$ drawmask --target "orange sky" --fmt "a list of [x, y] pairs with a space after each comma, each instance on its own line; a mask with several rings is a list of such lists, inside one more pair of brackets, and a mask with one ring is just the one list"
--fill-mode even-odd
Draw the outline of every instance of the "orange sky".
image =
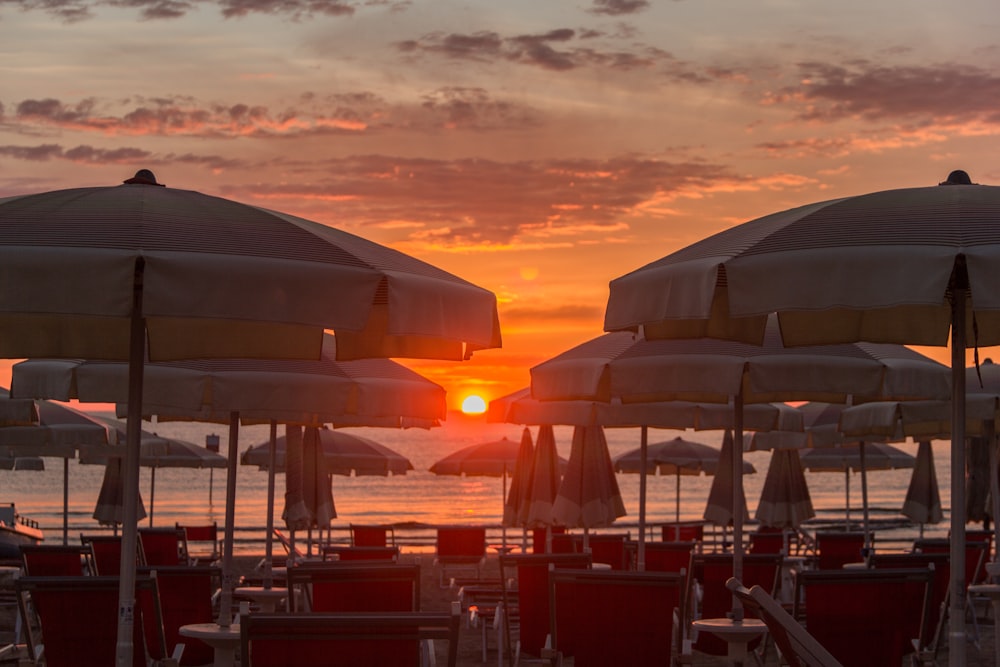
[[4, 86], [0, 92], [0, 197], [68, 187], [117, 184], [140, 168], [150, 168], [170, 187], [193, 189], [311, 218], [408, 252], [497, 293], [505, 348], [476, 354], [470, 362], [411, 364], [448, 388], [452, 408], [472, 391], [491, 399], [528, 384], [528, 367], [600, 333], [609, 280], [709, 234], [757, 216], [809, 202], [891, 188], [935, 184], [960, 167], [979, 183], [999, 184], [1000, 50], [994, 43], [1000, 13], [992, 2], [963, 3], [961, 9], [927, 1], [756, 3], [620, 0], [474, 2], [401, 0], [137, 0], [127, 3], [81, 0], [12, 0], [1, 7]]

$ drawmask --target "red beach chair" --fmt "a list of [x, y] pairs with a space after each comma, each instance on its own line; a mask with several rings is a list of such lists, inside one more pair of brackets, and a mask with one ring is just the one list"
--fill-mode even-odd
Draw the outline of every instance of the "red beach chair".
[[817, 560], [817, 568], [823, 570], [841, 570], [845, 564], [864, 562], [864, 557], [862, 551], [864, 547], [864, 533], [858, 532], [834, 532], [817, 532], [816, 537], [818, 555]]
[[476, 580], [480, 578], [482, 567], [485, 563], [486, 551], [486, 527], [460, 526], [450, 526], [437, 528], [436, 551], [434, 565], [439, 571], [439, 584], [444, 588], [448, 571], [460, 570], [474, 571]]
[[211, 565], [217, 562], [221, 557], [221, 549], [217, 521], [210, 524], [188, 525], [175, 523], [176, 528], [183, 531], [184, 539], [184, 544], [183, 548], [191, 565]]
[[141, 567], [137, 572], [156, 578], [162, 612], [164, 634], [168, 647], [182, 643], [186, 646], [179, 665], [200, 665], [211, 664], [214, 659], [214, 650], [204, 642], [181, 637], [179, 630], [182, 625], [194, 623], [206, 623], [214, 621], [213, 598], [221, 583], [221, 569], [213, 566], [182, 566]]
[[593, 563], [604, 563], [610, 565], [612, 570], [627, 570], [629, 564], [626, 549], [626, 543], [629, 536], [626, 532], [622, 534], [606, 534], [590, 535], [588, 541]]
[[[288, 569], [288, 580], [290, 596], [298, 596], [300, 590], [304, 592], [308, 609], [314, 612], [376, 612], [419, 611], [420, 599], [420, 565], [384, 563], [329, 563], [302, 565]], [[299, 609], [302, 604], [290, 608]]]
[[380, 561], [397, 562], [399, 557], [399, 548], [394, 546], [355, 546], [333, 545], [324, 545], [322, 549], [323, 561], [331, 561], [338, 560], [342, 562], [351, 561]]
[[80, 576], [92, 573], [92, 566], [90, 562], [91, 552], [89, 548], [82, 545], [78, 546], [70, 545], [20, 545], [24, 573], [29, 576]]
[[646, 571], [677, 572], [690, 570], [691, 564], [691, 558], [696, 549], [697, 543], [692, 541], [683, 542], [653, 542], [645, 544], [645, 563]]
[[184, 547], [184, 530], [176, 528], [139, 528], [138, 533], [138, 539], [139, 547], [142, 553], [142, 562], [150, 566], [162, 565], [166, 566], [187, 565], [188, 559]]
[[380, 547], [395, 546], [394, 530], [392, 526], [382, 525], [368, 525], [350, 524], [351, 540], [352, 546], [359, 547]]
[[704, 538], [704, 531], [705, 523], [701, 521], [678, 522], [662, 524], [661, 531], [663, 541], [692, 541], [701, 542]]

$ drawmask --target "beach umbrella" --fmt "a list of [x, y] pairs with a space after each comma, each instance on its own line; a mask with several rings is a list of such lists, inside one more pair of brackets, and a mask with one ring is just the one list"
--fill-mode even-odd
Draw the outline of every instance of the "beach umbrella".
[[333, 499], [330, 476], [320, 443], [319, 429], [312, 427], [291, 426], [286, 426], [286, 504], [283, 517], [290, 531], [328, 527], [331, 520], [337, 516]]
[[[742, 484], [734, 485], [733, 479], [735, 463], [734, 456], [740, 448], [732, 446], [734, 442], [732, 431], [726, 430], [718, 456], [718, 461], [703, 516], [707, 520], [724, 527], [736, 524], [736, 516], [743, 522], [749, 519], [746, 500]], [[755, 468], [739, 456], [740, 479], [744, 473], [756, 473]], [[734, 499], [734, 492], [738, 487], [739, 493], [738, 499]]]
[[599, 426], [578, 426], [574, 428], [571, 451], [566, 470], [552, 506], [552, 522], [571, 527], [581, 527], [585, 529], [585, 539], [590, 528], [610, 526], [618, 517], [624, 516], [626, 512], [618, 486], [603, 429]]
[[[320, 452], [322, 453], [323, 463], [328, 473], [346, 476], [374, 476], [404, 475], [415, 468], [408, 459], [394, 450], [374, 440], [350, 432], [323, 428], [317, 431]], [[240, 457], [240, 464], [257, 466], [261, 470], [270, 470], [270, 456], [271, 442], [267, 441], [250, 447]], [[275, 443], [275, 472], [286, 472], [287, 435], [276, 438]]]
[[[681, 475], [695, 476], [703, 474], [714, 475], [718, 469], [719, 450], [700, 443], [677, 437], [667, 441], [649, 444], [644, 455], [642, 447], [626, 452], [613, 460], [615, 472], [628, 473], [670, 475], [675, 476], [675, 524], [680, 522]], [[645, 504], [645, 496], [640, 496], [640, 505]]]
[[[227, 467], [226, 458], [201, 446], [179, 439], [163, 437], [156, 434], [143, 431], [141, 435], [139, 465], [150, 469], [149, 526], [153, 525], [155, 498], [156, 469], [161, 468], [222, 469]], [[125, 446], [95, 450], [81, 450], [79, 460], [81, 464], [107, 465], [112, 458], [123, 458]], [[125, 422], [109, 418], [95, 417], [116, 432], [118, 440], [124, 443], [127, 426]]]
[[[948, 396], [948, 368], [901, 345], [858, 343], [791, 348], [784, 345], [776, 317], [769, 319], [760, 345], [714, 339], [650, 340], [636, 337], [627, 332], [611, 333], [580, 345], [532, 368], [532, 397], [542, 400], [597, 400], [628, 405], [677, 401], [712, 402], [730, 406], [732, 430], [742, 443], [747, 404], [807, 400], [839, 402]], [[743, 512], [736, 512], [733, 521], [734, 544], [733, 559], [734, 576], [738, 578], [742, 567]], [[735, 448], [733, 474], [726, 479], [739, 488], [728, 494], [729, 499], [743, 497], [741, 473], [742, 448]], [[712, 481], [715, 486], [721, 483], [718, 477]]]
[[503, 510], [502, 523], [503, 527], [512, 526], [522, 526], [524, 529], [522, 533], [522, 550], [527, 550], [527, 528], [524, 521], [518, 519], [525, 514], [530, 491], [532, 462], [534, 457], [534, 447], [530, 430], [526, 426], [522, 431], [521, 439], [511, 478], [510, 488], [507, 492]]
[[798, 449], [774, 449], [772, 453], [771, 459], [762, 489], [755, 517], [763, 526], [780, 528], [784, 531], [798, 528], [802, 523], [815, 516]]
[[920, 524], [920, 533], [922, 538], [925, 524], [935, 524], [940, 522], [943, 518], [940, 496], [933, 458], [933, 452], [930, 441], [924, 440], [919, 443], [912, 476], [901, 511], [905, 515], [914, 521]]
[[964, 591], [964, 545], [965, 395], [964, 372], [966, 347], [1000, 345], [1000, 293], [995, 288], [995, 266], [1000, 256], [1000, 188], [974, 184], [967, 173], [956, 169], [938, 186], [891, 190], [815, 203], [762, 217], [713, 235], [612, 281], [605, 320], [605, 330], [643, 330], [648, 338], [689, 338], [700, 335], [760, 342], [768, 314], [778, 312], [787, 345], [801, 345], [865, 340], [920, 345], [951, 346], [952, 394], [952, 468], [951, 531], [950, 664], [957, 667], [965, 662]]
[[134, 562], [129, 556], [136, 549], [139, 425], [135, 417], [142, 414], [143, 362], [190, 358], [319, 358], [324, 329], [342, 333], [341, 358], [386, 357], [390, 356], [461, 359], [476, 350], [501, 344], [494, 295], [416, 259], [321, 224], [191, 191], [159, 187], [152, 173], [143, 169], [121, 186], [82, 188], [0, 199], [0, 252], [8, 278], [0, 295], [0, 356], [12, 358], [41, 357], [127, 359], [130, 366], [128, 451], [124, 463], [125, 505], [117, 661], [122, 665], [131, 662], [134, 609]]
[[546, 527], [546, 552], [551, 552], [551, 528], [555, 521], [553, 513], [553, 505], [559, 490], [562, 477], [561, 460], [557, 451], [553, 427], [549, 425], [543, 425], [539, 427], [531, 469], [531, 481], [526, 504], [519, 516], [519, 520], [526, 528]]
[[[122, 525], [125, 519], [125, 491], [123, 477], [121, 457], [115, 457], [108, 460], [106, 464], [98, 497], [92, 517], [102, 525], [113, 526], [117, 535], [118, 526]], [[146, 517], [146, 513], [140, 493], [137, 499], [136, 513], [138, 521]]]
[[868, 495], [867, 472], [875, 470], [911, 469], [915, 466], [915, 457], [888, 444], [879, 442], [867, 442], [862, 440], [835, 447], [812, 449], [801, 452], [801, 464], [805, 470], [813, 472], [837, 472], [844, 473], [846, 518], [848, 526], [850, 521], [850, 472], [859, 472], [861, 476], [863, 519], [866, 547], [870, 546], [870, 533], [868, 525]]

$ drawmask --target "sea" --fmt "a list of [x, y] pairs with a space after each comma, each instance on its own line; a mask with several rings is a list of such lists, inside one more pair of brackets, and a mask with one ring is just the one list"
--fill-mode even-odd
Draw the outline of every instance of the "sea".
[[[333, 540], [345, 540], [350, 523], [397, 524], [397, 539], [419, 551], [433, 548], [431, 527], [436, 525], [473, 524], [489, 526], [492, 539], [500, 539], [504, 480], [500, 478], [439, 476], [428, 471], [434, 462], [463, 447], [505, 437], [519, 442], [524, 427], [495, 423], [456, 414], [434, 429], [353, 428], [344, 430], [373, 439], [409, 458], [415, 469], [402, 476], [333, 476], [333, 491], [337, 515], [327, 536]], [[80, 535], [111, 531], [92, 517], [104, 471], [103, 466], [81, 464], [75, 459], [44, 458], [44, 470], [0, 470], [0, 503], [15, 502], [19, 513], [38, 522], [46, 534], [46, 544], [64, 541], [64, 478], [68, 500], [66, 541], [78, 544]], [[140, 492], [148, 515], [139, 525], [168, 526], [217, 522], [224, 525], [226, 469], [160, 468], [155, 471], [141, 468]], [[254, 466], [236, 465], [235, 554], [263, 554], [266, 533], [267, 473]], [[921, 530], [899, 514], [912, 474], [911, 469], [869, 471], [869, 508], [878, 540], [910, 541]], [[861, 522], [861, 480], [859, 474], [805, 472], [816, 515], [812, 526], [841, 525], [846, 521], [847, 489], [849, 483], [850, 520]], [[205, 446], [209, 436], [219, 435], [222, 455], [227, 453], [229, 434], [225, 425], [190, 422], [143, 423], [143, 430]], [[674, 475], [648, 477], [647, 523], [674, 521], [676, 511]], [[701, 520], [713, 478], [702, 475], [681, 477], [680, 520]], [[950, 480], [949, 442], [933, 443], [936, 470], [945, 515], [944, 522], [923, 527], [927, 538], [947, 535]], [[619, 473], [617, 479], [627, 512], [612, 529], [635, 532], [638, 520], [639, 475]], [[745, 491], [751, 519], [755, 512], [771, 454], [757, 451], [744, 454], [757, 472], [745, 476]], [[607, 429], [606, 438], [612, 459], [640, 446], [640, 429]], [[724, 434], [715, 431], [689, 432], [649, 429], [649, 443], [681, 437], [719, 448]], [[268, 425], [240, 426], [238, 451], [269, 441]], [[555, 427], [558, 453], [569, 458], [573, 428]], [[284, 501], [284, 474], [276, 475], [275, 527], [284, 528], [280, 516]], [[897, 447], [915, 456], [917, 444], [900, 442]], [[508, 527], [507, 538], [516, 541], [523, 531]], [[534, 440], [538, 428], [530, 428]]]

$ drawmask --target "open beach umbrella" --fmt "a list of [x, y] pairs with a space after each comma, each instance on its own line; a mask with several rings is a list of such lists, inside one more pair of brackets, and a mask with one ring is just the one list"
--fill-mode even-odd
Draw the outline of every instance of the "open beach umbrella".
[[[140, 443], [140, 466], [149, 468], [151, 476], [148, 518], [150, 527], [153, 523], [155, 500], [155, 477], [157, 468], [223, 469], [227, 467], [226, 458], [201, 446], [188, 442], [143, 431]], [[107, 465], [112, 458], [122, 458], [124, 454], [124, 446], [95, 450], [81, 450], [79, 460], [80, 464], [92, 464]], [[119, 441], [124, 442], [127, 427], [126, 423], [113, 419], [95, 417], [106, 424], [118, 434]]]
[[943, 518], [943, 514], [933, 458], [933, 451], [929, 439], [919, 442], [912, 476], [901, 511], [905, 515], [920, 525], [920, 533], [922, 538], [925, 524], [938, 524]]
[[[0, 297], [0, 356], [7, 358], [45, 357], [129, 360], [129, 415], [141, 415], [144, 362], [188, 358], [319, 358], [324, 329], [342, 333], [341, 358], [392, 356], [461, 359], [477, 349], [500, 346], [495, 295], [428, 264], [325, 225], [195, 192], [159, 186], [151, 171], [142, 170], [122, 185], [57, 191], [0, 199], [0, 252], [7, 275]], [[133, 554], [137, 541], [135, 508], [138, 492], [139, 420], [130, 421], [125, 462], [125, 506], [117, 660], [120, 666], [131, 662], [135, 595]]]
[[[345, 431], [324, 428], [317, 431], [320, 448], [324, 461], [324, 465], [328, 473], [346, 476], [374, 475], [378, 476], [403, 475], [414, 469], [412, 463], [405, 457], [394, 450], [372, 439]], [[240, 457], [240, 464], [257, 466], [261, 470], [268, 470], [270, 466], [270, 453], [271, 443], [269, 441], [249, 447]], [[287, 436], [280, 436], [275, 441], [275, 472], [286, 472]]]
[[565, 472], [552, 506], [552, 522], [571, 527], [581, 527], [585, 529], [585, 539], [590, 528], [610, 526], [618, 517], [624, 516], [626, 512], [618, 486], [603, 429], [599, 426], [578, 426], [574, 428], [571, 452]]
[[761, 342], [768, 314], [778, 312], [787, 345], [821, 344], [864, 340], [919, 345], [951, 346], [952, 388], [952, 466], [951, 533], [950, 664], [954, 667], [965, 663], [964, 591], [964, 543], [965, 397], [964, 368], [967, 347], [1000, 345], [1000, 291], [995, 289], [995, 267], [1000, 258], [1000, 188], [974, 184], [966, 171], [955, 170], [938, 186], [890, 190], [810, 204], [747, 222], [697, 242], [612, 281], [605, 320], [606, 331], [643, 329], [646, 338], [687, 338], [705, 336]]
[[[714, 475], [718, 467], [719, 450], [700, 443], [677, 437], [668, 441], [648, 444], [644, 458], [642, 447], [631, 450], [615, 458], [613, 464], [616, 472], [667, 475], [675, 475], [675, 522], [679, 523], [680, 519], [681, 476]], [[645, 498], [640, 496], [640, 504], [645, 504]]]
[[[320, 423], [398, 427], [435, 425], [445, 414], [445, 390], [396, 362], [385, 359], [338, 361], [336, 336], [324, 335], [321, 359], [314, 361], [284, 360], [224, 359], [147, 363], [145, 382], [149, 399], [143, 399], [143, 414], [155, 414], [159, 420], [188, 419], [229, 423], [229, 450], [226, 493], [226, 518], [223, 542], [223, 569], [231, 572], [233, 531], [238, 429], [245, 408], [251, 423], [257, 423], [271, 415], [271, 442], [277, 443], [277, 421], [313, 425]], [[13, 365], [13, 383], [23, 390], [64, 399], [73, 398], [94, 402], [118, 402], [127, 388], [128, 368], [122, 363], [67, 360], [30, 360]], [[274, 496], [273, 466], [269, 472], [265, 586], [270, 585]], [[224, 599], [231, 591], [225, 586]]]
[[755, 517], [763, 526], [796, 530], [802, 523], [815, 516], [798, 449], [774, 449], [772, 453], [771, 459], [762, 489]]

